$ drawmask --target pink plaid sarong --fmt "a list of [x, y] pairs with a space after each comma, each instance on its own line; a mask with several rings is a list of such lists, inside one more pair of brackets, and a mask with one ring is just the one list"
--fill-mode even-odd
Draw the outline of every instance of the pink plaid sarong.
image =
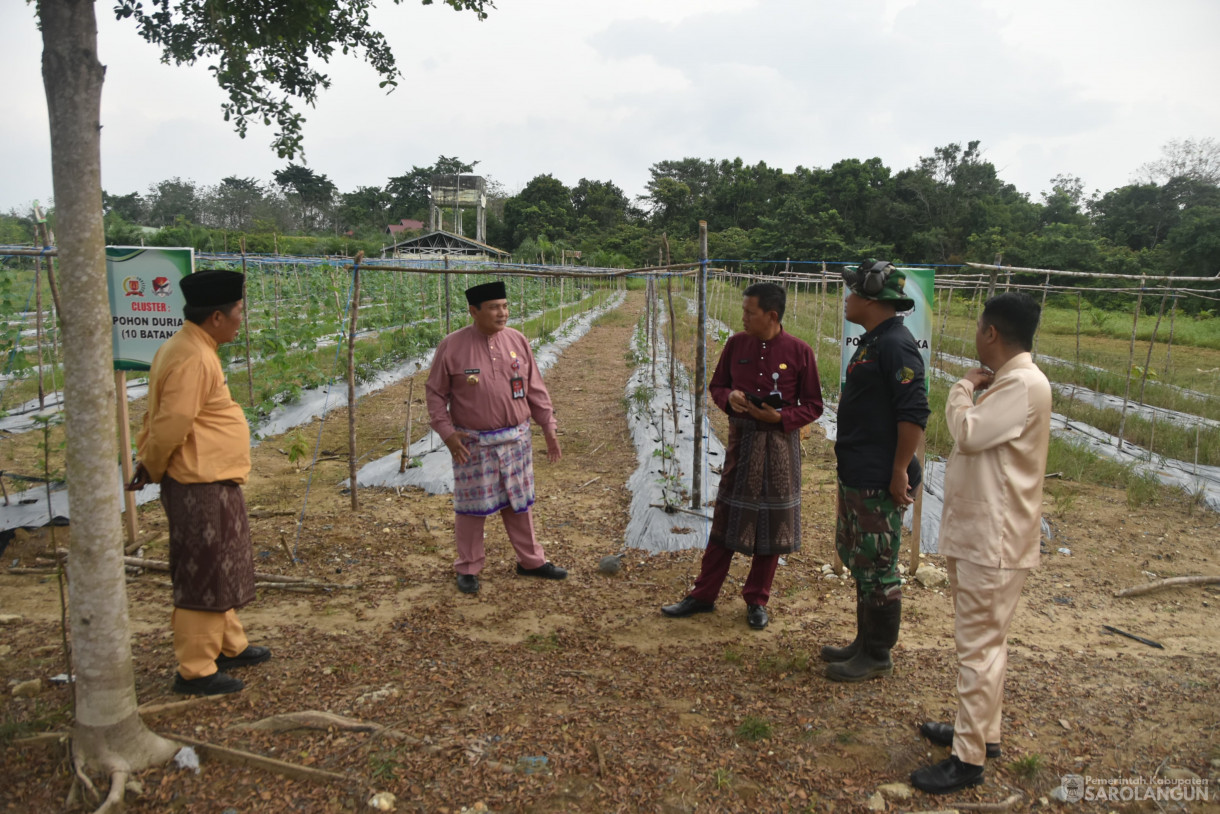
[[465, 444], [470, 456], [465, 464], [454, 463], [454, 509], [456, 514], [485, 517], [511, 507], [516, 514], [528, 511], [535, 501], [534, 481], [532, 467], [532, 444], [528, 421], [519, 425], [495, 430], [477, 431], [454, 427], [460, 431], [477, 434], [479, 441]]

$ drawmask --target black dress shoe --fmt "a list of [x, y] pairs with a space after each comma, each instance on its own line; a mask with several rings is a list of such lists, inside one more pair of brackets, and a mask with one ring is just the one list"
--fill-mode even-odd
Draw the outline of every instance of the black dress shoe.
[[206, 676], [188, 680], [177, 674], [172, 688], [175, 693], [190, 695], [220, 695], [238, 692], [244, 688], [244, 684], [241, 680], [228, 675], [222, 671]]
[[923, 791], [934, 794], [944, 794], [983, 783], [984, 766], [963, 763], [954, 754], [950, 757], [934, 765], [921, 768], [911, 773], [910, 778], [912, 785]]
[[480, 584], [477, 575], [471, 574], [458, 574], [456, 580], [458, 590], [463, 593], [470, 594], [478, 593], [480, 589]]
[[699, 613], [706, 613], [714, 610], [714, 603], [706, 602], [687, 595], [681, 602], [661, 607], [661, 612], [668, 617], [680, 618], [690, 616]]
[[765, 628], [770, 620], [765, 606], [752, 604], [748, 605], [747, 616], [747, 621], [750, 628], [757, 630], [761, 630]]
[[215, 659], [219, 671], [224, 671], [234, 668], [254, 665], [268, 661], [271, 657], [271, 652], [268, 647], [255, 646], [251, 645], [235, 656], [229, 657], [222, 654]]
[[[952, 747], [954, 732], [954, 726], [938, 722], [928, 722], [920, 725], [920, 733], [929, 741], [937, 746]], [[985, 748], [985, 755], [987, 759], [996, 759], [1002, 757], [1002, 751], [999, 743], [986, 743]]]
[[516, 571], [517, 575], [543, 578], [554, 580], [562, 580], [566, 578], [569, 573], [564, 569], [554, 565], [548, 561], [541, 566], [531, 569], [526, 569], [518, 562], [516, 566]]

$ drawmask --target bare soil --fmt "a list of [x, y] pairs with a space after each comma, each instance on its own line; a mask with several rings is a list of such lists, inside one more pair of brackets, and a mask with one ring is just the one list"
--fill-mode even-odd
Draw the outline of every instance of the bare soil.
[[[347, 414], [333, 413], [322, 428], [323, 458], [312, 471], [296, 469], [274, 438], [256, 449], [248, 496], [257, 569], [353, 586], [314, 595], [267, 590], [240, 613], [252, 642], [272, 647], [273, 661], [237, 673], [248, 683], [244, 692], [182, 711], [146, 716], [152, 728], [347, 776], [348, 783], [298, 781], [247, 766], [205, 760], [200, 774], [170, 766], [146, 770], [128, 799], [131, 812], [364, 811], [373, 792], [392, 791], [399, 811], [458, 812], [480, 803], [494, 812], [858, 811], [883, 783], [905, 781], [910, 770], [947, 754], [921, 740], [916, 727], [924, 720], [953, 720], [955, 673], [948, 592], [908, 584], [894, 676], [857, 685], [839, 685], [822, 678], [817, 648], [850, 639], [854, 617], [851, 584], [821, 578], [822, 563], [837, 564], [833, 548], [834, 456], [819, 429], [804, 443], [804, 548], [779, 569], [765, 632], [749, 630], [739, 592], [748, 563], [737, 561], [714, 613], [681, 620], [662, 618], [657, 607], [683, 597], [698, 570], [699, 550], [654, 556], [628, 549], [620, 574], [605, 577], [596, 570], [600, 557], [622, 551], [629, 496], [623, 484], [637, 463], [625, 423], [626, 351], [643, 298], [635, 291], [622, 309], [602, 319], [546, 376], [560, 419], [564, 456], [556, 465], [537, 459], [536, 527], [550, 559], [572, 571], [564, 583], [518, 578], [503, 527], [488, 523], [488, 559], [481, 594], [464, 596], [454, 586], [451, 501], [414, 492], [361, 490], [356, 511], [339, 485], [347, 473]], [[1045, 505], [1066, 555], [1049, 552], [1028, 583], [1011, 633], [1002, 758], [988, 764], [985, 785], [942, 799], [920, 794], [890, 810], [930, 810], [1022, 796], [1010, 811], [1037, 810], [1063, 773], [1149, 779], [1173, 767], [1210, 779], [1211, 804], [1187, 804], [1187, 810], [1218, 810], [1220, 631], [1214, 622], [1220, 591], [1196, 586], [1122, 600], [1112, 592], [1156, 577], [1215, 573], [1220, 518], [1174, 498], [1131, 509], [1123, 492], [1061, 482]], [[54, 575], [2, 574], [0, 612], [22, 617], [0, 627], [0, 678], [6, 686], [0, 746], [0, 811], [59, 811], [71, 784], [64, 746], [32, 747], [17, 739], [67, 727], [71, 689], [47, 680], [63, 670], [58, 587]], [[174, 701], [167, 576], [149, 570], [129, 583], [138, 700], [149, 705]], [[360, 402], [358, 440], [365, 461], [401, 447], [406, 381]], [[299, 730], [275, 734], [242, 728], [271, 715], [319, 709], [388, 727], [380, 732]], [[32, 566], [52, 545], [49, 529], [19, 533], [4, 553], [5, 565]], [[166, 557], [164, 513], [152, 503], [141, 510], [140, 528], [150, 558]], [[42, 682], [35, 697], [13, 697], [7, 687], [32, 678]], [[1158, 641], [1163, 650], [1106, 632], [1104, 623]], [[1173, 803], [1111, 804], [1112, 810], [1180, 809]], [[423, 413], [422, 374], [418, 375], [413, 413]], [[70, 529], [58, 528], [55, 545], [63, 546]]]

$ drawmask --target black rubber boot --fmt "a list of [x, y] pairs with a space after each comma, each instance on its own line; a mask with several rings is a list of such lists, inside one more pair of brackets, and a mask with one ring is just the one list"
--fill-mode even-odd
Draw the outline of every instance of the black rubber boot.
[[891, 674], [893, 670], [890, 652], [898, 638], [901, 616], [901, 601], [895, 601], [879, 607], [869, 604], [863, 604], [863, 624], [861, 630], [861, 646], [852, 658], [843, 662], [834, 662], [827, 665], [826, 676], [832, 680], [846, 682], [857, 682]]
[[856, 623], [857, 629], [855, 637], [851, 643], [843, 647], [823, 646], [820, 651], [821, 659], [826, 662], [838, 662], [847, 661], [854, 657], [861, 647], [861, 631], [863, 627], [863, 608], [864, 604], [862, 600], [857, 599], [856, 608]]

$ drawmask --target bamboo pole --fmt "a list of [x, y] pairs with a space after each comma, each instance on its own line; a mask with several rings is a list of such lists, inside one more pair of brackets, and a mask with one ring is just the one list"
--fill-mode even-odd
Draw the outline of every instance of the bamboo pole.
[[249, 305], [247, 280], [245, 276], [247, 272], [246, 259], [246, 240], [243, 234], [240, 243], [242, 262], [243, 284], [243, 327], [245, 336], [246, 364], [248, 387], [249, 406], [253, 407], [255, 403], [251, 356], [251, 347], [249, 327]]
[[358, 510], [358, 505], [356, 419], [355, 369], [355, 342], [360, 296], [360, 282], [359, 265], [363, 257], [363, 251], [358, 251], [352, 270], [353, 280], [352, 285], [353, 291], [352, 296], [348, 343], [348, 368], [347, 372], [348, 388], [349, 469], [351, 505], [353, 511]]
[[1162, 317], [1166, 301], [1168, 296], [1168, 291], [1162, 297], [1158, 310], [1157, 318], [1150, 338], [1149, 345], [1140, 385], [1138, 403], [1143, 404], [1144, 392], [1149, 370], [1151, 358], [1156, 337]]
[[649, 328], [651, 380], [654, 390], [656, 386], [656, 344], [657, 316], [656, 289], [655, 277], [650, 275], [648, 281], [646, 290], [649, 304]]
[[1121, 450], [1124, 441], [1125, 423], [1129, 402], [1131, 379], [1131, 373], [1134, 357], [1134, 349], [1139, 316], [1142, 304], [1143, 285], [1140, 285], [1133, 316], [1133, 320], [1125, 380], [1124, 395], [1119, 430], [1116, 442], [1117, 449]]
[[40, 410], [45, 408], [45, 391], [43, 377], [43, 334], [41, 278], [41, 264], [38, 258], [35, 258], [35, 276], [34, 280], [35, 292], [36, 349], [37, 353], [37, 383], [38, 397]]
[[708, 235], [706, 220], [700, 220], [699, 225], [699, 242], [698, 311], [696, 330], [696, 347], [694, 401], [694, 436], [692, 462], [692, 508], [701, 512], [703, 504], [703, 489], [704, 429], [706, 410], [706, 356]]
[[[932, 338], [935, 348], [932, 359], [938, 363], [941, 355], [943, 354], [943, 342], [947, 326], [948, 314], [949, 309], [946, 308], [943, 295], [947, 292], [943, 288], [938, 294], [938, 309], [941, 315], [940, 328], [938, 335]], [[949, 299], [951, 310], [951, 293]]]
[[998, 261], [1003, 258], [997, 258], [997, 263], [992, 265], [969, 262], [963, 264], [967, 267], [990, 271], [997, 274], [1000, 270], [1010, 273], [1023, 273], [1050, 274], [1055, 276], [1078, 277], [1093, 279], [1124, 279], [1141, 281], [1141, 286], [1145, 280], [1172, 280], [1177, 282], [1188, 281], [1205, 281], [1214, 282], [1220, 278], [1220, 273], [1207, 277], [1188, 277], [1171, 274], [1141, 274], [1137, 275], [1127, 274], [1061, 271], [1050, 269], [1001, 266]]
[[[914, 500], [912, 522], [912, 530], [910, 546], [910, 575], [912, 579], [920, 567], [921, 557], [921, 544], [922, 508], [924, 488], [922, 482], [917, 490]], [[920, 462], [921, 470], [923, 469], [925, 458], [925, 438], [921, 437], [916, 451], [916, 455]]]
[[48, 282], [49, 284], [55, 311], [62, 314], [61, 300], [56, 279], [54, 258], [58, 255], [56, 251], [50, 249], [55, 243], [55, 237], [44, 216], [39, 205], [35, 204], [34, 208], [36, 231], [41, 230], [43, 250], [47, 253]]
[[[125, 371], [117, 370], [113, 373], [115, 377], [117, 430], [119, 436], [120, 464], [124, 484], [130, 483], [134, 475], [131, 451], [130, 429]], [[124, 488], [123, 492], [124, 504], [124, 524], [128, 544], [134, 544], [137, 533], [137, 513], [135, 493]]]
[[1075, 364], [1079, 368], [1080, 360], [1080, 347], [1081, 325], [1081, 313], [1082, 297], [1081, 292], [1077, 291], [1077, 313], [1075, 343]]
[[1170, 325], [1166, 354], [1165, 369], [1166, 378], [1168, 379], [1171, 367], [1171, 363], [1172, 343], [1174, 335], [1177, 294], [1175, 294], [1171, 302]]
[[822, 340], [822, 330], [823, 314], [825, 309], [826, 289], [826, 282], [825, 278], [826, 268], [825, 260], [821, 263], [823, 277], [819, 284], [820, 288], [818, 296], [818, 302], [816, 314], [816, 323], [814, 341], [815, 357], [820, 357], [820, 344]]
[[[445, 334], [448, 335], [451, 331], [451, 317], [452, 303], [450, 277], [447, 272], [444, 276], [444, 298], [445, 320]], [[446, 254], [443, 258], [444, 270], [449, 270], [449, 256]]]
[[[1047, 293], [1047, 288], [1049, 285], [1050, 277], [1049, 272], [1045, 278], [1042, 290], [1041, 307], [1041, 313], [1045, 313]], [[1039, 333], [1035, 332], [1032, 351], [1033, 351], [1032, 356], [1036, 358], [1037, 353]]]
[[[669, 321], [669, 378], [671, 398], [671, 408], [674, 427], [674, 440], [675, 450], [678, 444], [679, 424], [677, 393], [676, 356], [677, 352], [676, 341], [676, 320], [673, 305], [672, 277], [667, 277], [667, 298]], [[676, 467], [676, 456], [674, 462]]]
[[399, 473], [404, 473], [410, 459], [409, 448], [411, 441], [412, 408], [414, 377], [411, 377], [409, 381], [409, 389], [407, 403], [405, 428], [404, 433], [404, 440], [400, 463]]

